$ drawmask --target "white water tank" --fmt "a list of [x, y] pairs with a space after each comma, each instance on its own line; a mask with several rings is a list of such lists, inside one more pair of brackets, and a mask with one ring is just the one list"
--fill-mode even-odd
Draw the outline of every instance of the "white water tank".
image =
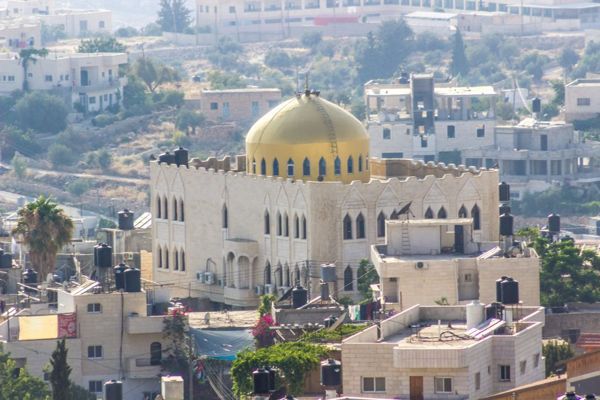
[[485, 305], [476, 300], [466, 305], [466, 309], [467, 331], [474, 328], [481, 324], [484, 320]]

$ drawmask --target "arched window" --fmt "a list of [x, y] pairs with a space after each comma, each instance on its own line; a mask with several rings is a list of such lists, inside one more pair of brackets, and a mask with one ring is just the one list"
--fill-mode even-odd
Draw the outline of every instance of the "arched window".
[[434, 215], [432, 209], [429, 207], [428, 207], [425, 213], [424, 218], [427, 219], [433, 219], [434, 217]]
[[288, 160], [287, 167], [287, 174], [289, 177], [293, 177], [294, 175], [294, 162], [291, 158]]
[[334, 174], [337, 175], [341, 175], [341, 161], [339, 157], [335, 157], [337, 158], [334, 161]]
[[368, 172], [369, 168], [369, 156], [367, 153], [365, 160], [365, 168]]
[[179, 220], [182, 222], [186, 221], [185, 220], [184, 205], [184, 201], [182, 200], [180, 200], [180, 205]]
[[326, 175], [326, 161], [322, 156], [319, 161], [319, 166], [318, 164], [319, 172], [319, 176], [321, 176], [325, 177]]
[[186, 266], [185, 251], [183, 250], [181, 250], [180, 260], [181, 264], [181, 271], [186, 271]]
[[261, 161], [260, 169], [261, 173], [261, 175], [266, 175], [266, 162], [264, 158]]
[[480, 222], [480, 211], [478, 206], [474, 205], [471, 211], [471, 216], [473, 220], [473, 229], [475, 230], [479, 230], [481, 229]]
[[168, 219], [169, 217], [169, 206], [168, 201], [166, 197], [164, 197], [163, 200], [163, 217], [164, 219]]
[[293, 280], [294, 278], [294, 283], [300, 283], [300, 270], [297, 264], [294, 269], [294, 273]]
[[447, 213], [444, 207], [442, 206], [438, 212], [437, 217], [439, 219], [446, 219], [447, 217]]
[[468, 218], [467, 211], [464, 205], [463, 204], [459, 210], [458, 215], [459, 218]]
[[153, 342], [150, 346], [150, 365], [154, 366], [161, 365], [162, 357], [162, 346], [160, 342]]
[[264, 274], [264, 283], [267, 284], [271, 284], [271, 267], [269, 262], [267, 262], [265, 267]]
[[353, 158], [352, 156], [349, 156], [347, 162], [347, 172], [350, 174], [352, 174], [354, 169]]
[[162, 252], [162, 248], [159, 246], [157, 250], [157, 254], [158, 268], [163, 268], [163, 261]]
[[305, 176], [309, 176], [311, 175], [310, 168], [310, 160], [309, 162], [308, 158], [305, 158], [303, 162], [303, 175]]
[[161, 199], [160, 196], [157, 196], [156, 203], [156, 218], [159, 219], [162, 217]]
[[377, 237], [384, 237], [385, 235], [385, 225], [386, 217], [383, 211], [379, 213], [377, 220]]
[[300, 221], [298, 216], [296, 214], [294, 217], [294, 238], [298, 239], [299, 237], [300, 239]]
[[283, 223], [284, 223], [283, 230], [283, 234], [285, 237], [289, 237], [289, 218], [287, 214], [288, 213], [285, 213]]
[[256, 162], [254, 158], [252, 160], [252, 173], [255, 174], [256, 174]]
[[351, 240], [352, 238], [352, 220], [351, 218], [347, 213], [343, 220], [343, 236], [344, 240]]
[[364, 217], [362, 213], [359, 213], [356, 220], [356, 235], [357, 239], [363, 239], [366, 237], [365, 230], [365, 221]]
[[282, 236], [283, 234], [283, 228], [282, 217], [279, 211], [277, 214], [277, 234], [278, 236]]
[[222, 228], [227, 229], [228, 227], [228, 209], [226, 205], [223, 205], [222, 212]]
[[179, 269], [179, 254], [177, 250], [175, 250], [173, 254], [174, 258], [174, 270], [178, 271]]
[[287, 263], [284, 267], [284, 286], [290, 287], [290, 271], [288, 266]]
[[358, 159], [358, 172], [362, 172], [363, 168], [363, 159], [361, 154]]
[[302, 239], [307, 239], [307, 222], [305, 217], [303, 214], [302, 219]]
[[279, 286], [283, 286], [283, 273], [281, 264], [279, 264], [275, 272], [275, 283], [279, 288]]
[[269, 211], [265, 211], [264, 218], [264, 234], [270, 234], [270, 216]]
[[348, 265], [344, 271], [344, 291], [353, 291], [353, 273], [352, 268]]
[[276, 157], [273, 162], [273, 176], [279, 176], [279, 163]]
[[169, 269], [170, 267], [170, 263], [169, 250], [167, 249], [166, 248], [164, 252], [165, 254], [165, 261], [164, 266], [165, 264], [165, 269]]
[[177, 199], [173, 199], [173, 203], [172, 201], [173, 207], [173, 221], [178, 221], [178, 204]]

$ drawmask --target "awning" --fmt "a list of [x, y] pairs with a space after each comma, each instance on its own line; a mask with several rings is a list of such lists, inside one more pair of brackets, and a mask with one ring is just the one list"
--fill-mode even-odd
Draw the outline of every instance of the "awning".
[[254, 347], [254, 339], [250, 330], [213, 330], [191, 329], [191, 334], [194, 335], [196, 346], [196, 355], [222, 360], [233, 361], [236, 357], [238, 353], [245, 349]]

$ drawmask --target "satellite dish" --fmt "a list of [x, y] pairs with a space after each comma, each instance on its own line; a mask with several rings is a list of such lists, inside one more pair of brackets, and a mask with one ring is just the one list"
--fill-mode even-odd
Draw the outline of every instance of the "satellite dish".
[[407, 217], [408, 219], [408, 215], [412, 215], [414, 218], [415, 216], [410, 209], [411, 205], [412, 205], [412, 201], [409, 202], [397, 212], [396, 213], [397, 216], [403, 215], [407, 215]]

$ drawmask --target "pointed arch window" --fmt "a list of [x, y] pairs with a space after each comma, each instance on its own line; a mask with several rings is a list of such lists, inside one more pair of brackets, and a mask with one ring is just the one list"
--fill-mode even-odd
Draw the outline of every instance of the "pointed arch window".
[[285, 237], [289, 237], [289, 218], [287, 214], [288, 213], [285, 213], [283, 223], [284, 223], [283, 230], [283, 234]]
[[269, 262], [267, 262], [265, 267], [264, 274], [264, 283], [267, 284], [271, 284], [271, 266]]
[[352, 269], [349, 264], [344, 271], [344, 291], [353, 291], [353, 273]]
[[222, 212], [222, 228], [227, 229], [229, 224], [228, 223], [228, 209], [226, 205], [223, 205]]
[[322, 156], [319, 161], [319, 166], [318, 164], [319, 172], [319, 176], [325, 177], [326, 175], [326, 161]]
[[447, 217], [447, 213], [444, 207], [442, 206], [439, 210], [437, 214], [437, 218], [440, 219], [446, 219]]
[[352, 220], [351, 218], [347, 213], [343, 220], [343, 236], [344, 240], [350, 240], [353, 238], [352, 235]]
[[279, 163], [277, 158], [275, 158], [273, 162], [273, 176], [279, 176]]
[[282, 236], [283, 232], [283, 227], [282, 216], [280, 212], [278, 212], [277, 215], [277, 234], [278, 236]]
[[309, 176], [311, 175], [310, 168], [310, 162], [308, 158], [305, 158], [303, 162], [303, 175], [305, 176]]
[[266, 162], [264, 158], [261, 161], [260, 169], [261, 173], [262, 176], [266, 175]]
[[178, 203], [177, 199], [173, 199], [173, 203], [172, 201], [173, 207], [173, 221], [178, 221]]
[[362, 155], [359, 155], [358, 162], [358, 172], [362, 172], [363, 168], [363, 160]]
[[163, 215], [164, 219], [169, 219], [169, 206], [168, 201], [166, 197], [164, 197], [163, 200]]
[[385, 237], [385, 225], [386, 217], [383, 211], [381, 212], [380, 212], [377, 218], [377, 237]]
[[157, 219], [161, 219], [162, 217], [161, 199], [160, 196], [157, 196], [156, 201], [156, 214]]
[[290, 158], [288, 161], [287, 166], [287, 173], [288, 177], [293, 177], [294, 175], [294, 169], [295, 165], [294, 161]]
[[163, 259], [162, 248], [159, 246], [157, 250], [157, 255], [158, 267], [159, 269], [163, 268]]
[[472, 209], [471, 212], [471, 216], [473, 220], [473, 229], [475, 230], [479, 230], [481, 229], [480, 220], [480, 212], [479, 207], [475, 204]]
[[307, 239], [307, 223], [306, 218], [303, 214], [302, 219], [302, 239]]
[[169, 269], [170, 267], [170, 261], [169, 250], [167, 249], [165, 249], [165, 269]]
[[159, 342], [153, 342], [150, 346], [150, 365], [153, 366], [161, 365], [162, 357], [162, 344]]
[[294, 238], [298, 239], [299, 237], [300, 239], [300, 221], [298, 216], [296, 214], [294, 217]]
[[277, 268], [275, 272], [275, 283], [279, 288], [279, 286], [283, 286], [283, 269], [281, 265], [282, 264], [278, 264]]
[[434, 214], [431, 208], [429, 207], [428, 207], [425, 213], [424, 218], [427, 219], [432, 219], [434, 218]]
[[357, 239], [363, 239], [366, 237], [365, 226], [365, 221], [364, 217], [362, 213], [359, 213], [356, 220], [356, 235]]
[[351, 156], [349, 156], [347, 162], [347, 172], [350, 174], [354, 173], [354, 168], [353, 157]]
[[334, 174], [337, 175], [341, 175], [341, 161], [338, 155], [334, 161]]
[[467, 211], [464, 205], [463, 204], [459, 210], [458, 215], [459, 218], [467, 218], [468, 216]]
[[182, 198], [180, 201], [180, 205], [179, 220], [182, 222], [186, 221], [185, 220], [184, 205], [184, 201]]
[[255, 174], [256, 174], [256, 162], [254, 158], [252, 160], [252, 173]]
[[270, 216], [269, 211], [265, 211], [264, 218], [264, 234], [270, 235]]
[[185, 252], [183, 249], [181, 252], [180, 259], [181, 267], [181, 271], [186, 271], [186, 265]]
[[365, 160], [365, 168], [368, 172], [369, 168], [369, 156], [367, 153]]
[[179, 270], [179, 254], [177, 250], [176, 249], [173, 253], [174, 259], [174, 270], [177, 271]]

